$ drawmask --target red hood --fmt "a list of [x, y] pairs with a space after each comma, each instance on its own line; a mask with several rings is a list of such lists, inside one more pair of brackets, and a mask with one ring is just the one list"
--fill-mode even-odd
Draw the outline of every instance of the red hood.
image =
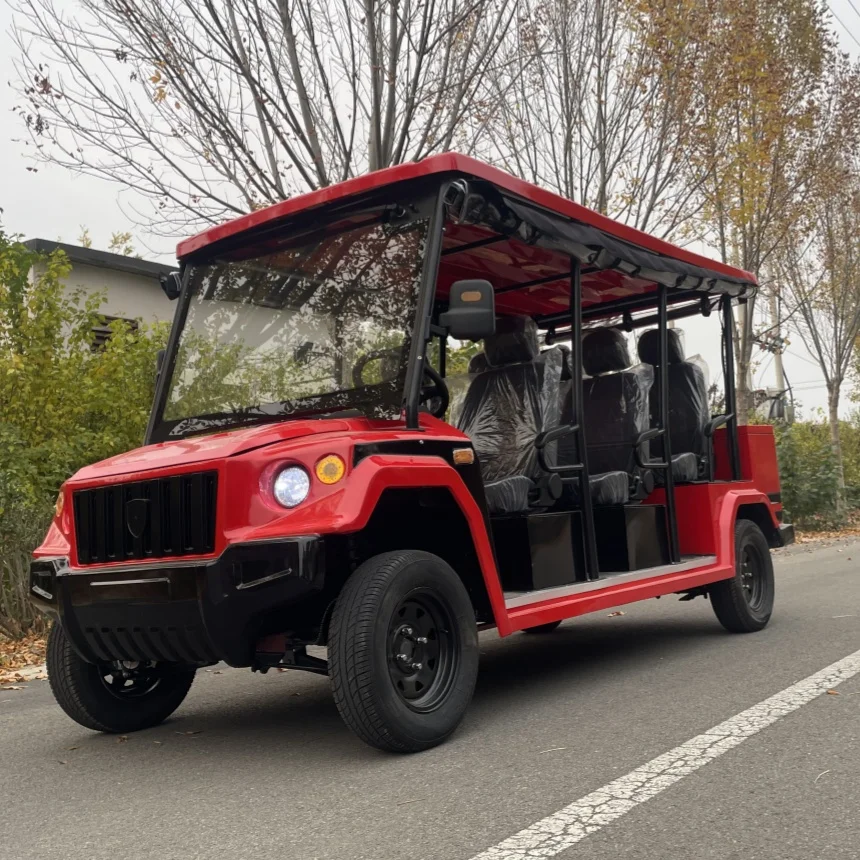
[[344, 432], [371, 428], [371, 424], [365, 418], [352, 419], [330, 419], [296, 420], [165, 442], [139, 448], [113, 457], [83, 468], [71, 479], [74, 483], [174, 466], [182, 466], [230, 457], [255, 448], [302, 436]]

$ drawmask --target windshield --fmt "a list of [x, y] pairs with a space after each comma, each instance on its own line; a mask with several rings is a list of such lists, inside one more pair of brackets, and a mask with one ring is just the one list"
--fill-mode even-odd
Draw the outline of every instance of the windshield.
[[320, 230], [312, 238], [272, 240], [250, 255], [247, 250], [193, 269], [188, 283], [191, 294], [162, 417], [167, 437], [295, 415], [357, 409], [371, 417], [396, 418], [400, 415], [427, 221], [388, 224], [378, 212]]

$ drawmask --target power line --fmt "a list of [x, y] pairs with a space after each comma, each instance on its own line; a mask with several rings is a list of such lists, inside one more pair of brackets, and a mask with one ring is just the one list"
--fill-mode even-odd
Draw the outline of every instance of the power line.
[[854, 4], [853, 0], [848, 0], [848, 2], [859, 18], [860, 16], [860, 10], [858, 10], [858, 7]]
[[[836, 14], [833, 9], [828, 2], [828, 9], [835, 19], [842, 27], [851, 39], [860, 47], [860, 41], [854, 35], [852, 31], [848, 28], [837, 14]], [[853, 2], [852, 5], [853, 8]]]

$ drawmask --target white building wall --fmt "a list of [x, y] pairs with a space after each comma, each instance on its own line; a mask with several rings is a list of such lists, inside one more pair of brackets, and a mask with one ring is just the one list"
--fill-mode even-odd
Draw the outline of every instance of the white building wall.
[[79, 290], [87, 296], [102, 292], [106, 298], [99, 311], [105, 315], [140, 320], [145, 323], [160, 321], [172, 322], [176, 304], [167, 299], [156, 278], [73, 262], [71, 274], [63, 281], [70, 293]]

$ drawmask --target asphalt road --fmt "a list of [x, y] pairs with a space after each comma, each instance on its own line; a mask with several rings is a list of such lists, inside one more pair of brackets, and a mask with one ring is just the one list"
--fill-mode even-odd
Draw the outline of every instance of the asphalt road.
[[[541, 637], [483, 635], [480, 681], [468, 718], [447, 745], [417, 756], [395, 757], [365, 747], [341, 725], [324, 678], [293, 673], [259, 675], [231, 669], [201, 671], [186, 702], [168, 723], [124, 739], [90, 733], [70, 721], [53, 702], [46, 681], [30, 682], [24, 690], [0, 692], [0, 859], [95, 860], [222, 858], [264, 860], [466, 860], [673, 748], [860, 649], [860, 541], [845, 540], [817, 548], [795, 547], [777, 554], [777, 607], [770, 627], [745, 637], [723, 633], [704, 599], [682, 604], [672, 597], [623, 607], [624, 615], [611, 618], [606, 612], [565, 623], [557, 632]], [[636, 858], [652, 860], [860, 858], [860, 673], [840, 684], [836, 695], [820, 695], [557, 856], [562, 860]]]

